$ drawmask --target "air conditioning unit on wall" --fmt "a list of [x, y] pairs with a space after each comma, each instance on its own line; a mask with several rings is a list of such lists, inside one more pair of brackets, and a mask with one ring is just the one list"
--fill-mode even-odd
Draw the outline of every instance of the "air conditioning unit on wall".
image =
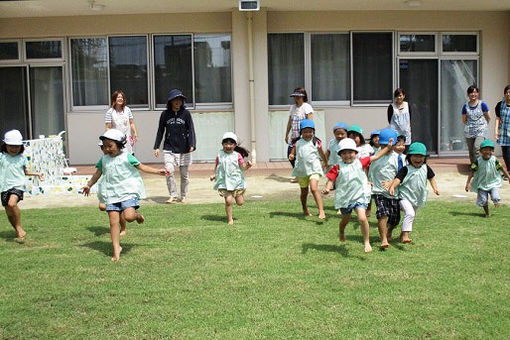
[[259, 11], [260, 9], [260, 1], [258, 0], [239, 0], [239, 11]]

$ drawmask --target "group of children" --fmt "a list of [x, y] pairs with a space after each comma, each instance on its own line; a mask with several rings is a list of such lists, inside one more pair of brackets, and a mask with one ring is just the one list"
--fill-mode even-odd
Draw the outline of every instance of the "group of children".
[[[409, 236], [417, 209], [425, 204], [427, 197], [427, 179], [431, 184], [434, 194], [439, 195], [432, 169], [426, 164], [427, 150], [424, 144], [417, 142], [412, 143], [404, 157], [405, 138], [390, 128], [372, 131], [369, 144], [365, 143], [361, 127], [340, 122], [333, 127], [334, 138], [329, 142], [327, 152], [323, 151], [321, 141], [315, 135], [315, 126], [313, 120], [305, 119], [300, 124], [300, 136], [293, 141], [289, 159], [295, 160], [294, 174], [301, 189], [301, 201], [303, 212], [307, 217], [311, 215], [307, 205], [307, 195], [311, 192], [318, 206], [320, 219], [326, 219], [321, 193], [326, 196], [335, 189], [335, 207], [341, 215], [339, 226], [339, 238], [341, 242], [345, 241], [345, 228], [354, 210], [357, 214], [363, 236], [365, 252], [371, 252], [368, 220], [371, 200], [375, 200], [381, 248], [387, 248], [394, 229], [400, 222], [400, 210], [405, 211], [400, 238], [403, 243], [413, 242]], [[96, 164], [96, 171], [82, 191], [89, 196], [91, 187], [97, 182], [100, 209], [108, 213], [113, 250], [112, 261], [118, 261], [121, 253], [120, 238], [126, 231], [126, 222], [144, 223], [145, 217], [138, 212], [139, 200], [145, 198], [145, 188], [139, 171], [166, 176], [170, 175], [169, 170], [154, 168], [140, 163], [131, 153], [123, 152], [127, 137], [119, 130], [109, 128], [99, 139], [103, 154]], [[25, 187], [25, 176], [37, 176], [43, 181], [43, 174], [27, 171], [21, 132], [12, 130], [5, 134], [0, 152], [0, 185], [1, 201], [19, 240], [23, 240], [26, 233], [22, 228], [18, 202], [22, 200]], [[233, 224], [232, 208], [234, 202], [238, 205], [243, 205], [246, 186], [244, 172], [252, 166], [251, 162], [245, 159], [250, 153], [238, 145], [238, 138], [233, 132], [226, 132], [221, 140], [222, 148], [216, 157], [215, 172], [210, 178], [214, 183], [214, 187], [224, 199], [227, 222]], [[488, 217], [488, 194], [497, 206], [500, 200], [498, 190], [502, 183], [500, 171], [509, 179], [510, 176], [494, 155], [494, 142], [485, 139], [480, 148], [481, 155], [473, 165], [465, 187], [478, 192], [477, 204], [482, 207]], [[319, 191], [319, 180], [324, 174], [323, 168], [327, 169], [327, 182], [323, 191]]]

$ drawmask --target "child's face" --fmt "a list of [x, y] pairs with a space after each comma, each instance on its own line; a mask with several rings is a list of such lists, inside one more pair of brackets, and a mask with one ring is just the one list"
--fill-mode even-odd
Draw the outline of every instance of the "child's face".
[[315, 129], [309, 128], [303, 128], [305, 129], [301, 130], [301, 136], [307, 141], [311, 140], [313, 138], [314, 130]]
[[173, 111], [178, 112], [181, 107], [183, 103], [181, 98], [179, 97], [175, 98], [171, 101], [171, 106]]
[[349, 164], [353, 162], [356, 158], [356, 152], [352, 150], [342, 150], [340, 153], [340, 157], [341, 157], [343, 162], [347, 164]]
[[425, 160], [425, 156], [421, 155], [414, 155], [414, 154], [410, 156], [410, 162], [415, 168], [419, 168], [423, 164]]
[[340, 141], [347, 137], [347, 131], [341, 128], [334, 130], [334, 135], [337, 141]]
[[398, 141], [397, 141], [396, 145], [393, 148], [395, 152], [399, 154], [403, 154], [405, 150], [405, 142], [402, 140]]
[[226, 141], [222, 143], [223, 151], [226, 153], [232, 153], [234, 150], [237, 144], [231, 141], [227, 140]]
[[103, 153], [103, 154], [107, 154], [105, 149], [104, 146], [100, 146], [100, 148]]
[[114, 157], [118, 156], [120, 153], [118, 146], [115, 141], [107, 139], [103, 139], [103, 150], [104, 154]]
[[22, 146], [16, 145], [8, 145], [7, 143], [6, 147], [7, 153], [12, 156], [15, 156], [20, 153], [21, 147]]
[[373, 144], [375, 147], [379, 147], [380, 146], [379, 143], [379, 135], [374, 135], [373, 137], [372, 135], [372, 140]]
[[359, 134], [355, 132], [350, 132], [348, 135], [348, 137], [354, 140], [356, 144], [356, 146], [360, 147], [361, 141]]
[[494, 152], [494, 149], [490, 147], [485, 147], [480, 149], [480, 154], [481, 154], [483, 159], [486, 160], [487, 160], [491, 157]]

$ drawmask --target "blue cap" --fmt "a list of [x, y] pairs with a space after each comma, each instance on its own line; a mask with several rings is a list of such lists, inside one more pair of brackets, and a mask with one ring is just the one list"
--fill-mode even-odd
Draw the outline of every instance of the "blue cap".
[[187, 99], [183, 94], [181, 90], [177, 89], [173, 89], [169, 91], [167, 102], [169, 102], [178, 97], [182, 98], [184, 102]]
[[375, 135], [380, 135], [380, 130], [375, 130], [373, 131], [372, 131], [370, 135], [371, 137]]
[[390, 139], [393, 139], [393, 141], [392, 145], [395, 145], [397, 143], [397, 139], [398, 135], [396, 131], [390, 128], [387, 128], [380, 130], [379, 139], [379, 144], [382, 145], [387, 145]]
[[348, 129], [348, 125], [342, 122], [338, 122], [334, 125], [333, 130], [333, 132], [337, 130], [338, 129], [344, 129], [346, 132]]
[[310, 128], [315, 129], [315, 125], [313, 120], [307, 119], [305, 119], [301, 121], [300, 126], [300, 130], [303, 130], [305, 128]]

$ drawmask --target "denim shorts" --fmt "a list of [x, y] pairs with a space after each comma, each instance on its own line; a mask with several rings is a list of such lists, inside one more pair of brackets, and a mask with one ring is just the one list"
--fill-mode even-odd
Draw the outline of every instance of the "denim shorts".
[[107, 204], [106, 207], [106, 211], [117, 211], [121, 212], [128, 208], [133, 207], [135, 210], [139, 208], [139, 203], [137, 198], [133, 198], [125, 201], [115, 203]]
[[340, 208], [341, 214], [344, 215], [348, 215], [352, 213], [352, 211], [358, 208], [362, 208], [366, 210], [369, 204], [365, 203], [355, 202], [357, 203], [354, 203], [345, 208]]

